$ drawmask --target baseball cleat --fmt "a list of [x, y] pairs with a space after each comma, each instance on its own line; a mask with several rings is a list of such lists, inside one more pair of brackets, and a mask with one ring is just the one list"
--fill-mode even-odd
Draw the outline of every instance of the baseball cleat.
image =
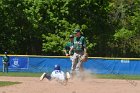
[[70, 73], [68, 72], [66, 72], [66, 78], [68, 79], [72, 78], [70, 76]]
[[40, 81], [44, 79], [46, 75], [46, 73], [43, 73], [40, 78]]

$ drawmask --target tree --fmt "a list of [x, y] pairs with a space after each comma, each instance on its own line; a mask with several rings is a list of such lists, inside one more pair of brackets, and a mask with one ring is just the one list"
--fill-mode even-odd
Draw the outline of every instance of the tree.
[[[130, 0], [118, 0], [115, 2], [114, 0], [113, 3], [111, 3], [113, 7], [112, 10], [111, 15], [112, 15], [114, 16], [111, 16], [111, 19], [113, 19], [112, 22], [113, 23], [117, 26], [115, 26], [116, 31], [115, 29], [114, 39], [109, 46], [110, 46], [111, 50], [113, 50], [116, 52], [112, 55], [119, 57], [139, 57], [139, 52], [140, 54], [138, 47], [140, 46], [139, 42], [139, 38], [140, 39], [138, 35], [139, 35], [139, 29], [138, 31], [140, 24], [139, 26], [140, 21], [139, 23], [138, 19], [140, 15], [140, 11], [139, 7], [140, 1], [138, 0], [133, 1], [135, 0], [128, 1]], [[113, 54], [113, 51], [112, 52]]]

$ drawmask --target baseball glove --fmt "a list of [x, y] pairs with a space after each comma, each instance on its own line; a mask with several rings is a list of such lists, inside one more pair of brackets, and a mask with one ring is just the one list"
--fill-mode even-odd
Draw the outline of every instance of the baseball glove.
[[85, 62], [88, 60], [88, 54], [86, 52], [81, 58], [82, 61]]

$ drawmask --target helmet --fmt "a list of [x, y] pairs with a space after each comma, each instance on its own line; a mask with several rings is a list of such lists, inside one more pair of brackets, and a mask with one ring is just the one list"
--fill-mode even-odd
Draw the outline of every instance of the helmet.
[[69, 38], [74, 38], [74, 36], [72, 35], [70, 35]]
[[73, 33], [75, 34], [81, 31], [79, 30], [81, 29], [75, 29]]
[[7, 52], [4, 52], [4, 54], [7, 54]]
[[60, 70], [60, 66], [59, 65], [55, 65], [54, 70]]

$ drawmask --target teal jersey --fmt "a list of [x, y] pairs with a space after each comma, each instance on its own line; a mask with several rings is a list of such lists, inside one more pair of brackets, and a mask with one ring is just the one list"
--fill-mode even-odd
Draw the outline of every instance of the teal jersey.
[[80, 37], [74, 37], [74, 44], [73, 48], [74, 46], [74, 51], [83, 51], [86, 46], [86, 42], [84, 37], [82, 36]]
[[[73, 46], [73, 42], [68, 42], [65, 47], [65, 49], [67, 53], [68, 55], [69, 53], [69, 51], [72, 46]], [[72, 50], [71, 55], [74, 53]]]
[[7, 56], [3, 56], [3, 62], [8, 62], [9, 61], [9, 57]]

